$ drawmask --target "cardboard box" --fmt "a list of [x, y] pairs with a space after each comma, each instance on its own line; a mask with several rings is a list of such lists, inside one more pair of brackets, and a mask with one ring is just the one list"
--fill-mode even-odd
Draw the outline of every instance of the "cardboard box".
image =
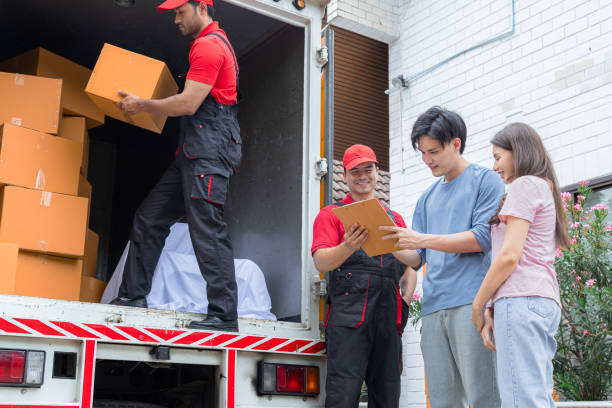
[[80, 168], [80, 172], [87, 178], [89, 151], [89, 136], [87, 130], [86, 119], [82, 117], [63, 116], [61, 120], [58, 136], [80, 143], [82, 160]]
[[16, 243], [20, 249], [70, 257], [82, 257], [84, 253], [88, 200], [84, 198], [12, 186], [2, 186], [0, 190], [0, 242]]
[[57, 134], [62, 110], [62, 80], [20, 74], [0, 72], [0, 117], [0, 121], [50, 134]]
[[87, 276], [82, 276], [81, 281], [81, 289], [79, 299], [82, 302], [99, 303], [106, 287], [107, 283], [98, 279]]
[[81, 278], [82, 260], [76, 259], [64, 258], [20, 250], [16, 244], [0, 244], [0, 293], [12, 295], [29, 296], [68, 300], [79, 300], [81, 288]]
[[80, 174], [79, 179], [78, 192], [78, 196], [86, 198], [90, 201], [91, 201], [92, 193], [92, 186], [89, 182], [84, 175]]
[[136, 95], [143, 98], [161, 99], [177, 94], [178, 88], [168, 68], [164, 62], [122, 49], [105, 43], [85, 90], [92, 100], [105, 114], [114, 118], [161, 134], [167, 117], [165, 115], [143, 112], [130, 117], [126, 116], [115, 104], [121, 100], [117, 90], [122, 90]]
[[99, 242], [99, 236], [92, 230], [88, 229], [86, 235], [82, 275], [94, 278], [96, 277], [97, 265]]
[[79, 181], [78, 196], [80, 197], [87, 198], [88, 200], [87, 221], [86, 226], [89, 227], [89, 222], [91, 206], [92, 190], [92, 186], [85, 177], [81, 173]]
[[6, 124], [0, 124], [0, 184], [7, 184], [71, 195], [77, 195], [79, 183], [79, 170], [81, 163], [81, 153], [82, 147], [79, 143], [21, 127]]
[[46, 77], [63, 79], [63, 104], [64, 114], [86, 117], [88, 129], [104, 123], [104, 114], [87, 96], [84, 91], [92, 71], [87, 68], [40, 47], [39, 47], [20, 55], [0, 63], [0, 71], [4, 71]]

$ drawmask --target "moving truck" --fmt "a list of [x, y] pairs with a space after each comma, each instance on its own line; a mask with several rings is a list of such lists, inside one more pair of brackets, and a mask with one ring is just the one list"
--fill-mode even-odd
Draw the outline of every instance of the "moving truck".
[[[225, 217], [230, 227], [236, 258], [252, 259], [263, 271], [277, 321], [240, 318], [240, 333], [208, 332], [186, 329], [190, 321], [203, 319], [198, 313], [120, 307], [104, 304], [0, 294], [0, 407], [102, 407], [113, 408], [262, 407], [320, 407], [324, 406], [325, 344], [320, 332], [321, 301], [326, 289], [309, 256], [313, 221], [323, 202], [322, 178], [326, 171], [321, 139], [321, 78], [327, 56], [320, 39], [325, 0], [216, 0], [216, 16], [235, 47], [239, 62], [242, 101], [239, 117], [242, 130], [243, 158], [239, 174], [232, 179]], [[57, 1], [22, 0], [0, 4], [1, 61], [40, 46], [92, 70], [105, 42], [164, 61], [174, 75], [185, 71], [190, 38], [181, 38], [170, 14], [159, 15], [155, 8], [161, 0], [119, 0]], [[128, 240], [132, 215], [173, 158], [177, 140], [178, 120], [169, 118], [161, 135], [106, 117], [104, 123], [89, 121], [89, 160], [84, 172], [92, 186], [88, 225], [100, 236], [97, 277], [108, 281]]]

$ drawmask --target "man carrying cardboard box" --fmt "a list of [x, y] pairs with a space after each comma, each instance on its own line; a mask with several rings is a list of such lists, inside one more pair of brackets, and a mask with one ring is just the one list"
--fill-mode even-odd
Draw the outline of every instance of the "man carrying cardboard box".
[[123, 100], [117, 104], [126, 114], [133, 115], [143, 111], [162, 113], [169, 116], [180, 116], [179, 148], [176, 159], [141, 205], [135, 216], [130, 238], [131, 242], [118, 297], [110, 303], [117, 305], [147, 307], [146, 297], [151, 288], [153, 274], [172, 224], [186, 215], [197, 260], [202, 274], [207, 283], [208, 314], [204, 321], [191, 321], [190, 328], [237, 331], [237, 288], [235, 280], [233, 252], [227, 225], [223, 220], [223, 206], [227, 197], [229, 179], [237, 170], [241, 157], [241, 141], [237, 115], [237, 98], [238, 66], [234, 52], [224, 32], [212, 18], [214, 13], [213, 0], [167, 0], [158, 7], [158, 12], [175, 11], [174, 21], [182, 35], [195, 37], [189, 55], [189, 66], [183, 92], [164, 99], [144, 99], [120, 90]]

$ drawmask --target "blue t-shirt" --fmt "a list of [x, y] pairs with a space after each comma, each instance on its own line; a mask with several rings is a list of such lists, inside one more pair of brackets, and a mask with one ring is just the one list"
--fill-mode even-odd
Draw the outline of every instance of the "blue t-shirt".
[[472, 231], [484, 252], [456, 254], [427, 249], [418, 250], [423, 264], [428, 264], [423, 284], [423, 297], [422, 314], [426, 315], [443, 309], [447, 309], [472, 303], [490, 265], [491, 237], [488, 222], [495, 213], [505, 189], [501, 178], [491, 170], [475, 164], [470, 164], [459, 176], [449, 182], [445, 182], [443, 177], [427, 189], [418, 200], [413, 218], [412, 229], [418, 232], [432, 234], [449, 234]]

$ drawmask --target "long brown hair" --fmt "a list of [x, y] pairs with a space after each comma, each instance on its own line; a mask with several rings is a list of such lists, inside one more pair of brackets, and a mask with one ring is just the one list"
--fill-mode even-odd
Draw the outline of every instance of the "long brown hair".
[[[490, 142], [494, 145], [513, 153], [514, 178], [529, 175], [539, 177], [547, 181], [552, 191], [556, 212], [556, 227], [555, 234], [557, 245], [563, 248], [569, 247], [568, 225], [556, 176], [552, 163], [540, 137], [534, 129], [525, 123], [511, 123], [496, 134]], [[504, 196], [494, 217], [488, 222], [493, 225], [500, 223], [498, 215], [506, 196]]]

